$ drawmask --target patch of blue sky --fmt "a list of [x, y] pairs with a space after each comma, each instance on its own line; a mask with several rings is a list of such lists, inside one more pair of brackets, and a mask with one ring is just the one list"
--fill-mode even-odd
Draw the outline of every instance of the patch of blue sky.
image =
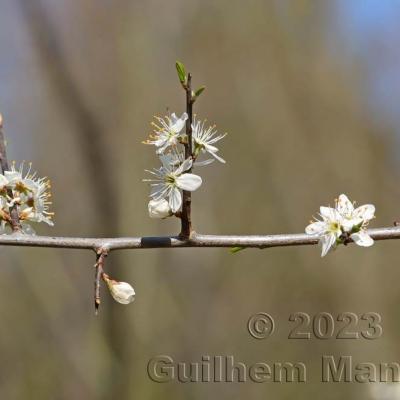
[[350, 54], [347, 55], [356, 57], [366, 75], [366, 85], [364, 89], [367, 96], [367, 103], [381, 114], [380, 117], [389, 119], [389, 123], [395, 127], [400, 138], [400, 45], [400, 0], [336, 0], [334, 10], [333, 33]]

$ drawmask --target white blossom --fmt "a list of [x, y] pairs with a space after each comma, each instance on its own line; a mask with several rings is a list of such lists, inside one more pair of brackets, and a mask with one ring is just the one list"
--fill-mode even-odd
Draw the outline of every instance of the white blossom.
[[366, 228], [369, 223], [375, 216], [375, 206], [371, 204], [367, 204], [354, 208], [354, 204], [350, 202], [348, 198], [345, 194], [341, 194], [338, 199], [336, 208], [342, 217], [342, 226], [344, 231], [350, 234], [351, 239], [359, 246], [368, 247], [373, 245], [374, 241], [366, 232]]
[[223, 163], [226, 161], [220, 157], [217, 153], [219, 151], [217, 147], [214, 146], [215, 143], [224, 138], [227, 134], [217, 134], [215, 127], [215, 125], [205, 128], [205, 122], [198, 120], [193, 122], [192, 127], [192, 138], [195, 155], [199, 154], [201, 152], [205, 153], [206, 152], [213, 156], [214, 158]]
[[[187, 133], [182, 130], [188, 123], [188, 114], [184, 113], [179, 117], [174, 113], [163, 118], [155, 117], [156, 121], [152, 123], [154, 131], [144, 143], [154, 145], [156, 149], [156, 154], [160, 157], [161, 167], [146, 171], [153, 175], [153, 179], [144, 179], [143, 181], [150, 182], [151, 190], [148, 210], [150, 218], [165, 218], [177, 213], [182, 205], [182, 191], [195, 191], [202, 185], [201, 177], [191, 172], [192, 167], [205, 166], [217, 160], [223, 163], [226, 161], [218, 155], [218, 148], [214, 145], [227, 134], [218, 134], [214, 126], [206, 127], [204, 122], [191, 120], [192, 139], [190, 143]], [[203, 160], [197, 158], [202, 153], [207, 153], [213, 156]]]
[[181, 117], [178, 118], [174, 112], [170, 116], [166, 116], [164, 119], [160, 117], [155, 117], [158, 123], [151, 123], [154, 127], [154, 133], [150, 135], [150, 139], [144, 142], [146, 144], [151, 144], [157, 146], [157, 154], [163, 154], [168, 147], [177, 145], [181, 136], [180, 134], [185, 125], [185, 123], [188, 117], [187, 113], [183, 113]]
[[28, 171], [24, 173], [24, 164], [23, 162], [17, 170], [14, 162], [10, 170], [4, 171], [4, 175], [0, 175], [0, 203], [1, 211], [0, 220], [2, 224], [1, 229], [4, 230], [4, 224], [10, 224], [6, 217], [10, 215], [10, 208], [17, 204], [18, 208], [20, 221], [23, 233], [34, 234], [34, 230], [29, 224], [29, 222], [44, 222], [49, 225], [53, 226], [52, 217], [54, 214], [48, 211], [51, 204], [49, 200], [51, 196], [49, 191], [50, 187], [50, 182], [45, 178], [38, 178], [36, 172], [31, 174], [31, 165], [30, 163]]
[[28, 195], [26, 199], [26, 204], [31, 210], [27, 219], [34, 222], [44, 222], [52, 227], [54, 224], [51, 218], [54, 214], [48, 211], [50, 203], [49, 199], [51, 196], [48, 190], [50, 187], [50, 183], [43, 178], [41, 179], [26, 179], [25, 183], [28, 188]]
[[162, 198], [163, 199], [155, 200], [150, 200], [148, 204], [148, 209], [150, 218], [164, 218], [168, 217], [172, 215], [172, 211], [169, 205], [168, 201]]
[[320, 207], [320, 215], [322, 219], [313, 222], [305, 228], [306, 234], [315, 235], [320, 238], [320, 242], [322, 245], [322, 256], [325, 256], [330, 249], [335, 247], [341, 243], [346, 244], [350, 238], [358, 245], [364, 247], [369, 247], [374, 243], [373, 239], [367, 234], [366, 228], [370, 220], [374, 219], [375, 209], [373, 204], [368, 204], [355, 208], [348, 198], [345, 194], [341, 194], [336, 202], [335, 208], [325, 207]]
[[330, 249], [335, 247], [337, 239], [341, 236], [342, 232], [341, 227], [341, 222], [342, 218], [335, 208], [327, 207], [320, 206], [320, 212], [321, 220], [317, 220], [313, 222], [306, 227], [305, 232], [310, 235], [315, 235], [319, 237], [319, 241], [322, 248], [321, 257], [323, 257], [327, 254]]
[[180, 190], [191, 191], [197, 190], [202, 185], [202, 180], [200, 176], [190, 173], [184, 173], [192, 167], [192, 159], [185, 159], [178, 167], [176, 164], [176, 158], [171, 154], [164, 155], [160, 155], [160, 159], [163, 165], [158, 169], [146, 170], [154, 176], [154, 179], [147, 179], [143, 180], [151, 183], [152, 190], [150, 196], [154, 200], [167, 199], [172, 212], [174, 213], [178, 211], [182, 203], [182, 195]]
[[103, 277], [114, 300], [122, 304], [128, 304], [134, 301], [135, 297], [135, 292], [133, 288], [129, 283], [123, 282], [119, 282], [109, 278], [108, 276], [104, 274]]

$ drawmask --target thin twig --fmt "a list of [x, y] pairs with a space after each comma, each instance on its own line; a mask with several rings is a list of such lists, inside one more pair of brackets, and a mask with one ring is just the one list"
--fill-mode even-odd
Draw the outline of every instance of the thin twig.
[[[185, 159], [193, 158], [192, 143], [192, 133], [193, 111], [193, 99], [191, 83], [191, 75], [192, 74], [188, 73], [187, 81], [184, 87], [186, 94], [186, 111], [188, 115], [186, 122], [186, 129], [187, 143], [185, 143]], [[180, 237], [183, 239], [188, 239], [192, 233], [191, 210], [191, 191], [183, 191], [182, 209], [181, 218], [181, 230]], [[192, 169], [189, 169], [188, 172], [190, 173]]]
[[[3, 132], [3, 119], [0, 113], [0, 161], [1, 173], [4, 174], [4, 171], [10, 170], [6, 152], [6, 143], [5, 138]], [[19, 219], [18, 206], [14, 203], [10, 208], [10, 222], [13, 232], [17, 232], [21, 231], [21, 225]], [[11, 189], [7, 189], [7, 194], [12, 200], [13, 194]]]
[[[204, 235], [193, 232], [190, 239], [183, 239], [178, 236], [144, 237], [98, 238], [55, 237], [22, 235], [4, 235], [0, 236], [0, 245], [19, 246], [61, 248], [86, 249], [94, 250], [97, 253], [103, 251], [108, 252], [113, 250], [132, 249], [167, 248], [212, 247], [222, 248], [227, 247], [262, 248], [290, 246], [315, 245], [318, 243], [318, 238], [304, 233], [300, 234], [256, 235]], [[366, 232], [375, 240], [379, 240], [400, 239], [400, 227], [385, 227], [383, 228], [370, 229]]]
[[98, 310], [101, 302], [100, 295], [100, 283], [104, 273], [104, 267], [105, 259], [108, 253], [105, 249], [100, 249], [97, 253], [97, 258], [95, 266], [96, 270], [95, 271], [95, 292], [94, 296], [95, 312], [96, 316], [98, 314]]

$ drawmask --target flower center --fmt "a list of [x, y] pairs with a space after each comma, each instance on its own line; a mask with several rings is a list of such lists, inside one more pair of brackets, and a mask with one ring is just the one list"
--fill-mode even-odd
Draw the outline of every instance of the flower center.
[[26, 193], [27, 189], [28, 189], [24, 184], [24, 183], [20, 181], [16, 183], [15, 188], [18, 192], [22, 193]]
[[27, 200], [26, 203], [28, 207], [34, 207], [35, 205], [34, 198], [30, 196]]
[[176, 180], [175, 176], [171, 175], [167, 175], [165, 178], [165, 182], [169, 184], [175, 184]]
[[338, 222], [330, 222], [329, 227], [329, 231], [331, 232], [335, 232], [339, 230], [340, 226]]

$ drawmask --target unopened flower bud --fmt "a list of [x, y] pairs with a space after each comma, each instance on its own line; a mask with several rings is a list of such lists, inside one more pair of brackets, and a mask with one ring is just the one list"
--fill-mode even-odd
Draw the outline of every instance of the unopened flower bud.
[[172, 215], [172, 212], [170, 207], [168, 201], [164, 199], [159, 199], [161, 200], [151, 200], [148, 205], [148, 209], [150, 218], [164, 218], [168, 217]]
[[122, 304], [128, 304], [134, 301], [135, 295], [135, 291], [131, 285], [125, 282], [119, 282], [109, 278], [105, 275], [103, 277], [114, 300]]

